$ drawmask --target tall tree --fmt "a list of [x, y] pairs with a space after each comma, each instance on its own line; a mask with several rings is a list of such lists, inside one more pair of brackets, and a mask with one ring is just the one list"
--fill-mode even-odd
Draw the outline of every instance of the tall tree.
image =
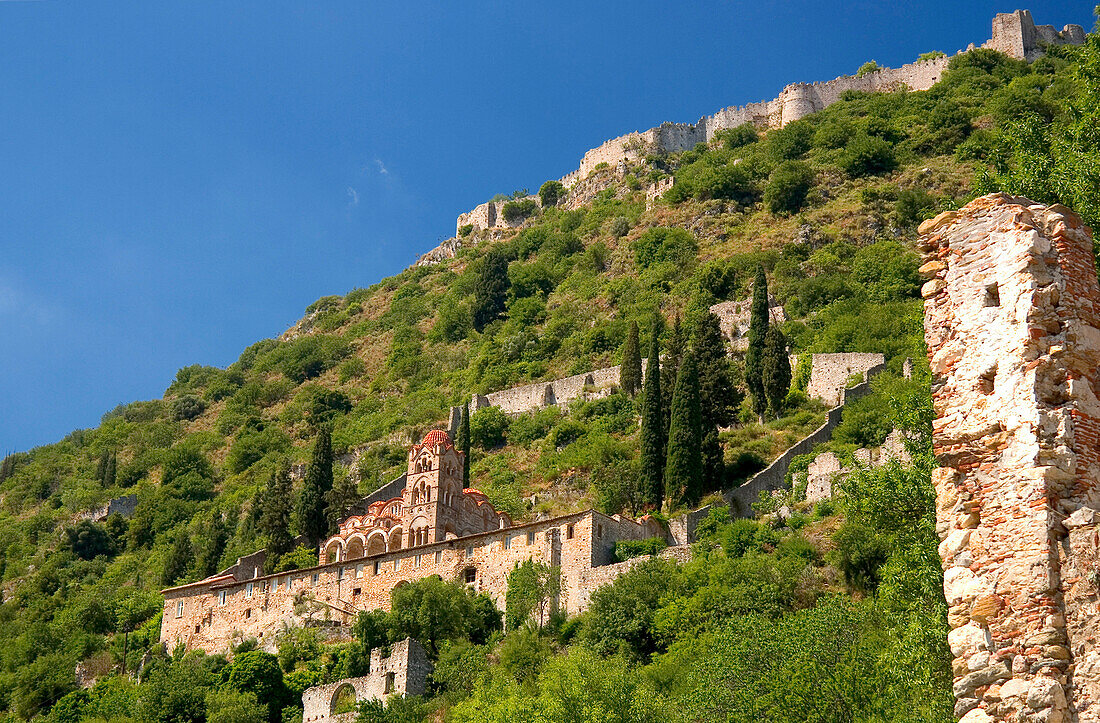
[[508, 270], [508, 262], [503, 253], [496, 249], [492, 249], [483, 257], [478, 274], [475, 280], [472, 319], [475, 329], [480, 332], [490, 323], [500, 316], [505, 310], [509, 285]]
[[220, 512], [216, 512], [210, 523], [209, 536], [205, 541], [198, 561], [200, 576], [207, 577], [218, 572], [219, 564], [228, 540], [228, 536], [224, 519]]
[[362, 498], [359, 492], [356, 478], [352, 474], [344, 475], [342, 480], [334, 484], [333, 488], [326, 494], [326, 512], [330, 525], [330, 529], [335, 529], [345, 517], [348, 509]]
[[660, 358], [660, 317], [655, 314], [652, 326], [649, 352], [644, 383], [641, 414], [640, 485], [641, 505], [659, 509], [664, 492], [664, 476], [665, 446], [663, 402], [662, 395], [662, 374]]
[[706, 491], [722, 489], [725, 479], [725, 466], [718, 434], [719, 427], [729, 426], [734, 420], [743, 395], [734, 383], [725, 340], [721, 332], [720, 321], [715, 314], [709, 312], [699, 317], [694, 334], [693, 347], [699, 378], [703, 441], [703, 486]]
[[668, 441], [672, 403], [678, 373], [687, 344], [687, 339], [678, 314], [669, 333], [666, 353], [661, 363], [662, 377], [662, 411], [663, 417], [662, 430], [663, 440]]
[[642, 365], [639, 344], [639, 329], [636, 321], [632, 321], [628, 333], [622, 352], [622, 360], [620, 368], [620, 389], [633, 398], [642, 389]]
[[792, 374], [787, 349], [787, 343], [785, 337], [777, 324], [770, 324], [766, 335], [762, 365], [763, 369], [763, 382], [769, 410], [778, 417], [782, 409], [783, 402], [790, 390]]
[[190, 534], [184, 529], [177, 536], [164, 563], [161, 582], [167, 587], [175, 584], [187, 575], [191, 563], [193, 559], [193, 549]]
[[279, 558], [293, 548], [293, 538], [290, 532], [292, 489], [288, 467], [281, 463], [278, 470], [272, 472], [260, 501], [260, 513], [257, 526], [266, 539], [267, 560], [265, 567], [267, 572], [273, 571], [277, 565]]
[[468, 399], [463, 406], [460, 420], [456, 434], [456, 444], [458, 448], [463, 454], [463, 482], [468, 486], [471, 448], [470, 421], [470, 405]]
[[117, 478], [117, 455], [115, 452], [111, 452], [107, 460], [102, 480], [103, 486], [108, 488], [114, 486]]
[[665, 474], [665, 483], [670, 509], [680, 502], [693, 502], [697, 500], [702, 486], [702, 431], [698, 375], [694, 354], [689, 350], [685, 354], [677, 379], [672, 408]]
[[323, 426], [320, 430], [313, 449], [311, 460], [307, 468], [305, 479], [298, 499], [297, 514], [298, 531], [305, 536], [311, 545], [316, 545], [328, 536], [330, 525], [326, 512], [326, 495], [333, 487], [333, 455], [331, 443], [331, 432], [327, 426]]
[[764, 385], [763, 367], [762, 363], [765, 339], [768, 330], [770, 318], [767, 281], [763, 266], [758, 264], [754, 284], [750, 315], [750, 325], [748, 335], [748, 347], [745, 358], [745, 372], [746, 384], [752, 397], [754, 411], [761, 417], [768, 406]]
[[104, 449], [101, 454], [98, 461], [95, 479], [102, 483], [104, 478], [107, 465], [110, 455], [110, 450]]

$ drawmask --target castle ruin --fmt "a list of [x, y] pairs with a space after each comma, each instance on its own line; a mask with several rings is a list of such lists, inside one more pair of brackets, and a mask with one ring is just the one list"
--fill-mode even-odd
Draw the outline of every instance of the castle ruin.
[[1100, 609], [1100, 488], [1100, 295], [1090, 232], [1073, 212], [1061, 206], [1047, 206], [995, 193], [921, 224], [920, 248], [925, 254], [925, 333], [933, 378], [934, 449], [941, 466], [933, 472], [949, 626], [957, 716], [967, 723], [998, 721], [1100, 721]]
[[[569, 189], [600, 166], [622, 167], [631, 162], [637, 162], [654, 153], [673, 153], [689, 150], [698, 144], [712, 141], [719, 131], [749, 123], [761, 129], [779, 128], [819, 111], [838, 101], [846, 91], [890, 92], [902, 89], [917, 91], [928, 90], [940, 80], [950, 60], [950, 56], [944, 55], [921, 60], [895, 68], [885, 68], [858, 76], [843, 76], [826, 82], [794, 83], [786, 86], [775, 99], [725, 108], [694, 123], [666, 123], [645, 131], [636, 131], [608, 140], [584, 154], [578, 168], [559, 179]], [[1017, 10], [1011, 13], [1000, 13], [993, 18], [991, 38], [980, 47], [998, 51], [1014, 58], [1031, 61], [1041, 56], [1046, 45], [1083, 44], [1086, 32], [1080, 25], [1068, 24], [1060, 31], [1049, 25], [1036, 25], [1029, 10]], [[504, 223], [501, 211], [503, 202], [486, 202], [456, 219], [456, 234], [464, 225], [472, 225], [476, 230], [513, 225]]]

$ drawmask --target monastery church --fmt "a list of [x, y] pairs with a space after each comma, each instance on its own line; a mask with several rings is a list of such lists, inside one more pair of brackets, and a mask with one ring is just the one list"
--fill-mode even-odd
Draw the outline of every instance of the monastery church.
[[[338, 532], [320, 545], [319, 566], [264, 576], [264, 550], [239, 559], [232, 567], [201, 581], [164, 590], [161, 640], [171, 649], [178, 645], [220, 654], [242, 640], [255, 637], [263, 649], [274, 649], [277, 634], [288, 627], [310, 624], [335, 627], [352, 625], [360, 611], [388, 609], [393, 588], [433, 575], [462, 582], [476, 592], [488, 594], [503, 611], [508, 575], [519, 563], [530, 560], [561, 568], [562, 587], [551, 607], [574, 615], [586, 609], [592, 592], [631, 567], [634, 562], [616, 563], [613, 553], [616, 541], [668, 535], [661, 525], [648, 516], [637, 521], [618, 515], [610, 516], [589, 510], [531, 523], [515, 524], [506, 513], [496, 510], [484, 494], [463, 484], [464, 456], [445, 431], [435, 429], [410, 448], [401, 496], [384, 499], [367, 498], [340, 522]], [[690, 550], [686, 546], [673, 546], [664, 554], [685, 559]]]

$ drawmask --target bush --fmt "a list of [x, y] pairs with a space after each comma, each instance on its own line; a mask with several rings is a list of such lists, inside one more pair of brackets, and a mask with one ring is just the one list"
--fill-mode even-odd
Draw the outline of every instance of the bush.
[[466, 224], [458, 228], [458, 237], [463, 238], [467, 238], [473, 231], [475, 227], [471, 224]]
[[535, 214], [538, 210], [538, 205], [532, 198], [506, 202], [502, 208], [502, 214], [505, 220], [510, 224], [516, 224]]
[[505, 436], [510, 425], [509, 417], [498, 407], [490, 406], [478, 410], [470, 416], [470, 435], [471, 443], [486, 450], [500, 446], [505, 443]]
[[616, 542], [615, 547], [615, 557], [617, 561], [622, 562], [637, 557], [645, 555], [655, 555], [669, 546], [663, 537], [653, 537], [642, 540], [621, 540]]
[[862, 77], [879, 71], [881, 68], [874, 59], [865, 63], [857, 70], [856, 77]]
[[841, 168], [851, 176], [856, 177], [883, 173], [893, 169], [895, 162], [890, 144], [882, 139], [865, 134], [861, 134], [854, 137], [848, 144], [839, 161]]
[[574, 420], [566, 419], [556, 426], [551, 435], [551, 443], [556, 449], [561, 449], [583, 437], [588, 431], [586, 426]]
[[764, 201], [772, 213], [777, 214], [783, 213], [788, 214], [798, 211], [804, 203], [808, 192], [813, 185], [814, 175], [808, 164], [795, 161], [788, 161], [777, 167], [771, 174], [764, 192]]
[[549, 180], [542, 184], [539, 190], [539, 198], [544, 208], [556, 206], [563, 195], [564, 191], [564, 187], [559, 181], [553, 180]]
[[189, 421], [193, 420], [202, 414], [206, 407], [205, 401], [195, 395], [187, 394], [173, 399], [172, 406], [172, 414], [174, 419], [178, 421]]
[[681, 228], [655, 227], [648, 230], [630, 245], [634, 251], [636, 262], [641, 271], [656, 263], [671, 262], [682, 267], [694, 261], [698, 251], [698, 246], [693, 234]]
[[757, 142], [759, 138], [757, 130], [752, 123], [745, 123], [734, 128], [721, 130], [716, 133], [715, 137], [726, 149], [733, 150]]
[[765, 142], [768, 148], [768, 154], [774, 161], [779, 162], [797, 159], [811, 149], [815, 129], [805, 120], [800, 120], [791, 123], [784, 127], [770, 131], [765, 138]]

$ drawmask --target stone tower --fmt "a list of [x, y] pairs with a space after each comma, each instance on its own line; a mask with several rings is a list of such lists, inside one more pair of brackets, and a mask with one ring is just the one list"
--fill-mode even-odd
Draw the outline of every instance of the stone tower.
[[947, 212], [921, 225], [924, 265], [925, 333], [933, 376], [934, 448], [941, 467], [933, 473], [949, 623], [957, 714], [967, 723], [998, 721], [1100, 721], [1100, 613], [1100, 557], [1097, 552], [1100, 499], [1100, 296], [1089, 231], [1069, 209], [996, 194], [977, 199], [957, 212]]
[[421, 545], [444, 540], [448, 536], [455, 536], [457, 511], [463, 492], [463, 453], [457, 450], [448, 434], [441, 430], [431, 430], [421, 442], [410, 447], [408, 458], [407, 479], [403, 494], [406, 547]]

